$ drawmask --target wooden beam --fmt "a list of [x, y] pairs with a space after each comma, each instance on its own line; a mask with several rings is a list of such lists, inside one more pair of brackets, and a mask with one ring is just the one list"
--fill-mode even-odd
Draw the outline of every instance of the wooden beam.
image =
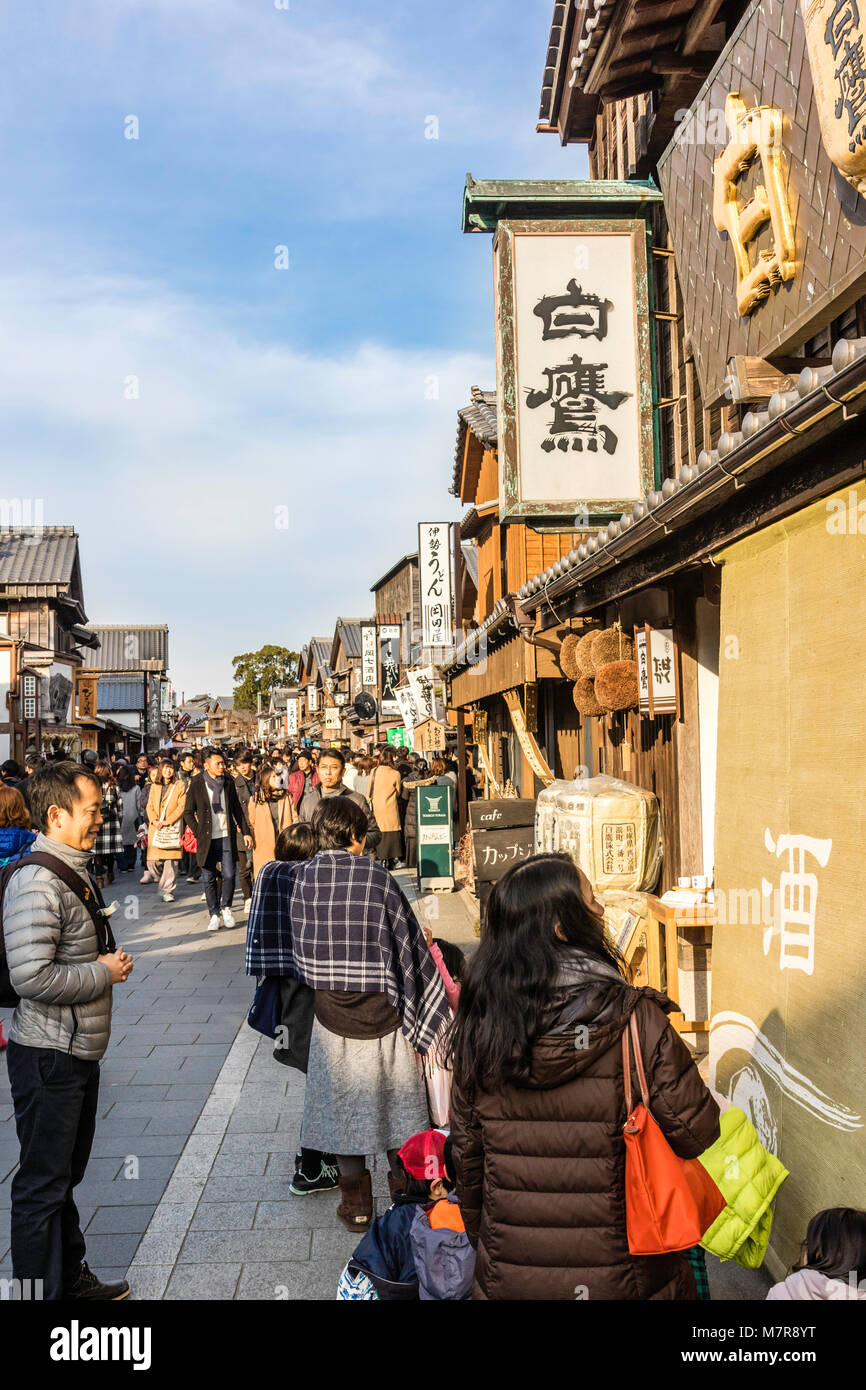
[[600, 91], [602, 82], [607, 73], [608, 65], [612, 56], [618, 52], [623, 34], [632, 16], [636, 0], [622, 0], [608, 24], [583, 85], [584, 91], [591, 93]]
[[659, 88], [662, 84], [662, 78], [650, 72], [645, 72], [634, 76], [607, 83], [600, 89], [599, 95], [606, 104], [626, 97], [639, 95]]
[[621, 44], [621, 49], [634, 44], [645, 46], [655, 40], [661, 40], [672, 46], [683, 31], [684, 25], [684, 16], [679, 16], [672, 19], [660, 19], [656, 22], [636, 26], [624, 34]]
[[717, 15], [723, 4], [723, 0], [705, 0], [705, 4], [695, 6], [687, 25], [686, 33], [682, 46], [683, 54], [692, 54], [698, 50], [708, 30], [715, 21]]
[[729, 361], [729, 370], [733, 379], [735, 401], [752, 402], [765, 401], [776, 392], [792, 391], [796, 386], [798, 376], [805, 367], [829, 365], [829, 358], [795, 358], [787, 357], [770, 360], [755, 356], [735, 355]]

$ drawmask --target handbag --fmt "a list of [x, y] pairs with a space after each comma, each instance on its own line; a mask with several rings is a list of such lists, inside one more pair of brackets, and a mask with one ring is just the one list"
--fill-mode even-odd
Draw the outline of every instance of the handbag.
[[[698, 1159], [681, 1159], [674, 1153], [649, 1109], [649, 1092], [641, 1051], [636, 1017], [633, 1011], [622, 1037], [623, 1062], [627, 1116], [624, 1127], [626, 1220], [629, 1251], [635, 1255], [652, 1255], [682, 1251], [700, 1243], [703, 1236], [726, 1205], [725, 1197]], [[633, 1108], [629, 1037], [630, 1033], [642, 1099]]]
[[196, 854], [197, 850], [197, 839], [191, 827], [187, 826], [181, 839], [181, 848], [191, 855]]
[[[180, 850], [182, 829], [181, 820], [179, 819], [171, 824], [161, 826], [155, 830], [153, 838], [152, 847], [158, 850]], [[171, 795], [171, 790], [165, 800], [166, 807]]]
[[248, 1014], [247, 1021], [250, 1027], [271, 1038], [275, 1038], [281, 1019], [280, 994], [280, 976], [265, 976], [258, 981], [253, 1001]]
[[450, 1019], [442, 1025], [433, 1040], [430, 1047], [421, 1060], [426, 1090], [429, 1116], [433, 1127], [447, 1127], [449, 1123], [452, 1073], [446, 1064], [446, 1054], [445, 1039], [450, 1023]]
[[275, 1036], [276, 1044], [273, 1054], [274, 1059], [303, 1073], [307, 1071], [314, 1014], [314, 991], [305, 983], [290, 976], [279, 978], [280, 1032]]

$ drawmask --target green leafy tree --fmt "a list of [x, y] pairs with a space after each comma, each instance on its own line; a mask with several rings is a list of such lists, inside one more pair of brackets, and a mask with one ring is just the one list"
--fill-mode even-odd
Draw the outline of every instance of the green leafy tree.
[[264, 704], [272, 688], [291, 684], [297, 676], [299, 653], [278, 645], [266, 645], [256, 652], [243, 654], [233, 658], [235, 707], [239, 709], [257, 709], [257, 695], [262, 694]]

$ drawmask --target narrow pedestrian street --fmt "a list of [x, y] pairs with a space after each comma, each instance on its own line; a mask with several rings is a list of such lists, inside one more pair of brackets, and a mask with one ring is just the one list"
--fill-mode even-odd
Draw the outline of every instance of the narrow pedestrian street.
[[[131, 987], [115, 990], [112, 1039], [101, 1069], [99, 1119], [90, 1164], [76, 1195], [89, 1257], [105, 1279], [129, 1279], [132, 1297], [139, 1300], [333, 1300], [339, 1276], [358, 1240], [335, 1220], [339, 1191], [298, 1198], [288, 1192], [303, 1110], [304, 1078], [273, 1060], [273, 1043], [245, 1024], [254, 984], [244, 973], [245, 918], [235, 929], [209, 933], [199, 885], [178, 884], [178, 901], [164, 906], [152, 886], [140, 887], [135, 879], [117, 901], [139, 907], [139, 919], [124, 922], [116, 935], [136, 960]], [[412, 876], [400, 870], [396, 875], [422, 920], [433, 920], [435, 932], [471, 954], [477, 944], [471, 907], [464, 893], [430, 895], [419, 901]], [[0, 1061], [0, 1278], [11, 1278], [9, 1258], [10, 1188], [19, 1155], [4, 1062]], [[708, 1257], [714, 1299], [763, 1299], [770, 1282], [765, 1273]], [[382, 1156], [371, 1160], [377, 1213], [389, 1206], [387, 1170]]]
[[[128, 1278], [134, 1299], [333, 1299], [339, 1275], [358, 1240], [335, 1220], [338, 1191], [301, 1198], [288, 1193], [303, 1110], [304, 1080], [300, 1074], [273, 1061], [273, 1044], [245, 1024], [254, 986], [244, 972], [245, 919], [238, 914], [237, 928], [210, 933], [199, 884], [178, 883], [176, 903], [163, 905], [152, 886], [139, 886], [137, 873], [116, 880], [114, 896], [123, 910], [140, 914], [117, 925], [115, 936], [136, 962], [130, 985], [116, 988], [111, 1041], [101, 1068], [99, 1116], [91, 1160], [76, 1196], [90, 1260], [104, 1278]], [[19, 1155], [5, 1065], [0, 1053], [0, 1278], [12, 1277], [9, 1252], [10, 1190]], [[475, 938], [464, 894], [438, 895], [419, 905], [420, 915], [437, 913], [436, 932], [472, 951]], [[388, 1185], [381, 1163], [372, 1175], [378, 1208], [388, 1205]], [[408, 897], [416, 897], [411, 875], [397, 874]]]
[[[854, 0], [558, 0], [442, 6], [87, 0], [83, 6], [15, 6], [4, 34], [2, 332], [8, 482], [0, 499], [0, 1302], [18, 1302], [29, 1375], [45, 1362], [120, 1362], [161, 1375], [223, 1375], [226, 1349], [262, 1380], [269, 1302], [370, 1302], [585, 1303], [598, 1359], [627, 1326], [665, 1379], [692, 1362], [828, 1363], [858, 1340], [836, 1317], [838, 1302], [866, 1302], [866, 939], [861, 920], [866, 661], [856, 616], [866, 600], [866, 14]], [[239, 1303], [201, 1333], [183, 1303]]]

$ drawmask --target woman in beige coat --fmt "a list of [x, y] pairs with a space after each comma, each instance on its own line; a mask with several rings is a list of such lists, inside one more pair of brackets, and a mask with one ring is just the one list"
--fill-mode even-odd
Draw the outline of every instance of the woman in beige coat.
[[389, 748], [382, 752], [379, 763], [372, 775], [369, 794], [377, 824], [382, 832], [382, 838], [376, 850], [376, 857], [388, 868], [400, 861], [402, 854], [402, 841], [400, 807], [401, 777], [394, 764], [395, 760], [393, 751]]
[[[147, 803], [148, 836], [147, 873], [141, 881], [156, 881], [163, 902], [173, 902], [177, 875], [177, 866], [182, 854], [180, 838], [183, 832], [182, 820], [186, 798], [186, 787], [176, 779], [174, 764], [166, 759], [159, 764], [159, 780], [152, 783]], [[157, 845], [158, 831], [169, 828], [170, 847]]]
[[256, 790], [247, 807], [247, 815], [254, 840], [253, 857], [253, 874], [255, 878], [263, 864], [274, 861], [276, 840], [280, 832], [299, 819], [291, 795], [281, 786], [280, 777], [270, 765], [259, 774]]

